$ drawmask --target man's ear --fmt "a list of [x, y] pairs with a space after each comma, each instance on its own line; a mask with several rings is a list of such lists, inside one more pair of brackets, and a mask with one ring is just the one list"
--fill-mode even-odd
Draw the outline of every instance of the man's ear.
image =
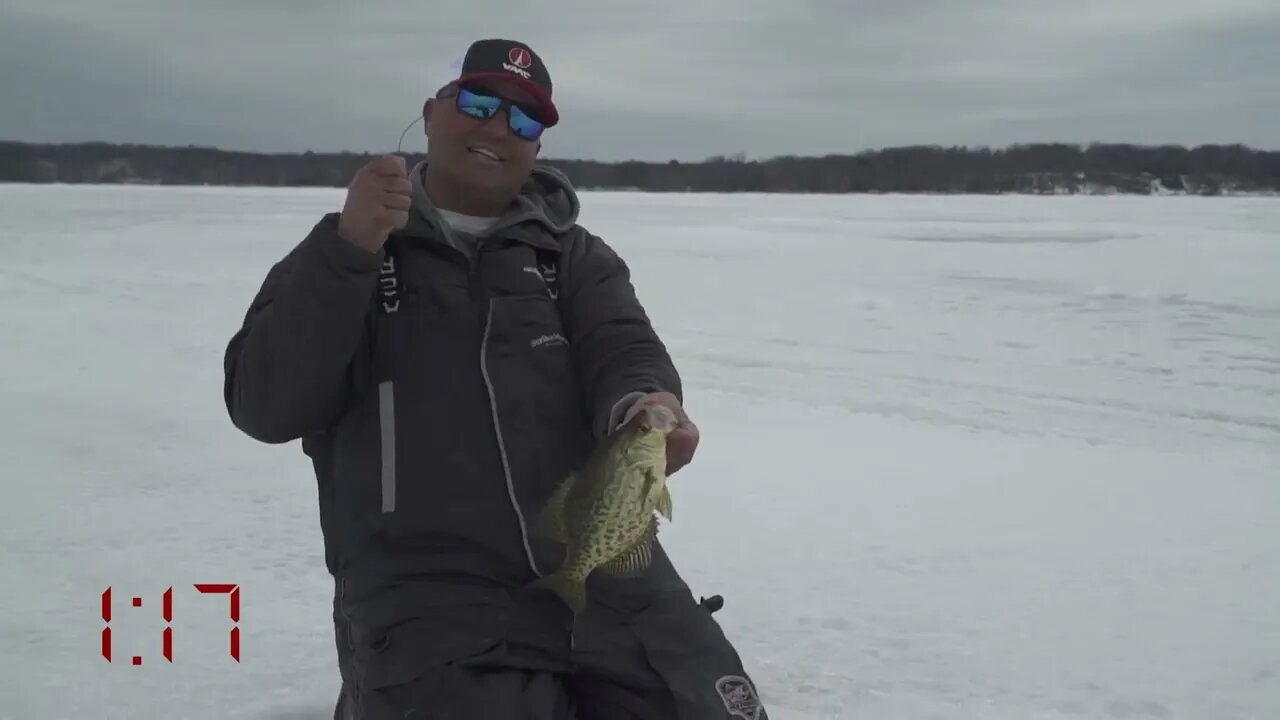
[[535, 157], [539, 156], [543, 146], [540, 139], [537, 143], [535, 151]]
[[424, 102], [422, 111], [423, 123], [423, 135], [429, 138], [430, 134], [430, 125], [433, 114], [436, 108], [434, 98], [429, 98]]

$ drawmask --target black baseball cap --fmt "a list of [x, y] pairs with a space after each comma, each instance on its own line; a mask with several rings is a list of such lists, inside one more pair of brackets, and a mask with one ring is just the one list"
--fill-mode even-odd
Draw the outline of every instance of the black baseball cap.
[[482, 82], [486, 80], [498, 80], [515, 84], [526, 90], [536, 100], [537, 106], [529, 109], [546, 127], [554, 126], [558, 121], [558, 112], [552, 100], [552, 82], [546, 67], [539, 55], [526, 44], [518, 41], [503, 39], [483, 39], [473, 43], [450, 66], [448, 74], [441, 86], [455, 83]]

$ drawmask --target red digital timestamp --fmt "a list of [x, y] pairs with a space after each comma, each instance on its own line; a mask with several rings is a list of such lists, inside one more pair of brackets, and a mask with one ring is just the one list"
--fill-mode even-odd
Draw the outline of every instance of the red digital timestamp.
[[[230, 655], [236, 662], [240, 662], [240, 629], [238, 625], [240, 617], [240, 589], [237, 584], [217, 583], [200, 583], [193, 586], [200, 594], [228, 594], [230, 603], [230, 617], [233, 626], [230, 631]], [[101, 602], [102, 619], [107, 625], [101, 630], [101, 653], [108, 663], [112, 662], [112, 631], [110, 625], [112, 617], [112, 589], [109, 585], [102, 593]], [[173, 589], [171, 585], [162, 595], [162, 614], [166, 623], [173, 623]], [[173, 663], [173, 627], [166, 625], [162, 634], [163, 655], [168, 662]], [[142, 607], [142, 597], [132, 597], [132, 607]], [[132, 656], [132, 665], [137, 666], [142, 665], [142, 657]]]

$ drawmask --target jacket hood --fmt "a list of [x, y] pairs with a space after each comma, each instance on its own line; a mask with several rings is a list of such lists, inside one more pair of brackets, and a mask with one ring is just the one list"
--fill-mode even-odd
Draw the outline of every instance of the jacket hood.
[[[558, 235], [571, 229], [577, 221], [580, 208], [579, 198], [569, 179], [557, 169], [544, 165], [537, 165], [509, 208], [484, 235], [492, 235], [503, 231], [533, 240], [540, 234]], [[417, 237], [438, 237], [458, 249], [463, 249], [425, 191], [424, 178], [427, 165], [425, 160], [416, 164], [410, 173], [412, 205], [404, 234]]]

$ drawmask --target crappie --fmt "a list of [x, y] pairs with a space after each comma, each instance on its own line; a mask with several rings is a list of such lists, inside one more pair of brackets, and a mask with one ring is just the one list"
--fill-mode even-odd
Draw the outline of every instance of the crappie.
[[567, 545], [564, 562], [557, 571], [534, 582], [532, 586], [553, 591], [577, 614], [586, 607], [586, 579], [596, 569], [622, 577], [640, 575], [652, 560], [651, 548], [657, 532], [657, 512], [671, 520], [672, 502], [666, 483], [666, 436], [677, 426], [677, 418], [669, 408], [657, 404], [644, 407], [631, 420], [607, 437], [580, 470], [569, 475], [553, 493], [537, 519], [534, 532]]

